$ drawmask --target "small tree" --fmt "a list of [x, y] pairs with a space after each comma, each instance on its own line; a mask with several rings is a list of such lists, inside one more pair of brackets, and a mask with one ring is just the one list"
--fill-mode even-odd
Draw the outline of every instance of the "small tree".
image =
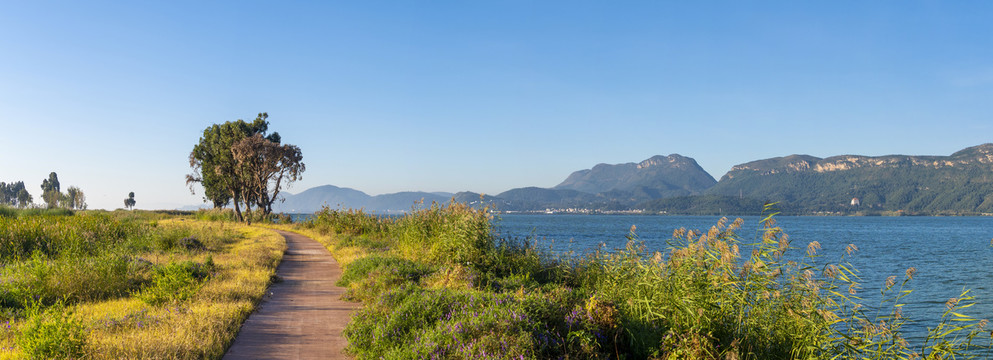
[[134, 210], [133, 209], [136, 203], [135, 198], [134, 199], [135, 195], [134, 192], [130, 192], [128, 196], [128, 198], [124, 199], [124, 206], [130, 210]]
[[72, 209], [85, 210], [87, 206], [85, 202], [85, 195], [81, 189], [74, 186], [70, 186], [67, 190], [65, 200], [68, 205], [68, 208]]
[[48, 208], [54, 208], [58, 206], [61, 196], [60, 189], [60, 185], [57, 174], [55, 172], [51, 172], [48, 179], [43, 179], [41, 186], [42, 192], [43, 190], [42, 198], [45, 202]]

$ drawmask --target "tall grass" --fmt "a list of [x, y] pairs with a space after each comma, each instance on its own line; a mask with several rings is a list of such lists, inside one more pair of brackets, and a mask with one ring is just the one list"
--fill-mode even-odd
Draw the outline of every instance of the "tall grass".
[[165, 358], [186, 359], [219, 358], [233, 339], [241, 323], [260, 300], [274, 273], [285, 247], [282, 237], [272, 232], [224, 222], [204, 222], [153, 212], [126, 211], [114, 212], [88, 211], [69, 216], [36, 215], [0, 218], [0, 239], [4, 245], [0, 277], [0, 358]]
[[[844, 256], [836, 262], [823, 262], [816, 241], [796, 249], [775, 221], [773, 208], [767, 207], [756, 239], [744, 239], [738, 235], [745, 223], [723, 219], [708, 231], [676, 230], [666, 249], [647, 250], [632, 227], [627, 248], [617, 251], [602, 250], [581, 258], [553, 256], [528, 239], [493, 239], [487, 212], [458, 204], [437, 205], [390, 220], [358, 212], [324, 210], [299, 229], [326, 233], [322, 239], [335, 254], [349, 253], [342, 284], [349, 286], [349, 296], [365, 304], [344, 332], [350, 341], [348, 350], [361, 359], [392, 358], [640, 358], [663, 359], [803, 359], [826, 358], [903, 359], [993, 356], [987, 322], [961, 312], [973, 303], [967, 292], [947, 304], [945, 313], [923, 343], [910, 343], [901, 330], [910, 321], [900, 312], [915, 270], [909, 268], [899, 282], [897, 276], [886, 279], [882, 305], [871, 308], [860, 301], [861, 281]], [[847, 256], [858, 248], [849, 244]]]
[[54, 256], [65, 253], [81, 256], [93, 255], [142, 235], [146, 230], [146, 224], [128, 219], [114, 217], [106, 214], [93, 213], [74, 216], [49, 215], [21, 216], [16, 218], [0, 217], [0, 262], [19, 261], [30, 257], [37, 252], [45, 256]]

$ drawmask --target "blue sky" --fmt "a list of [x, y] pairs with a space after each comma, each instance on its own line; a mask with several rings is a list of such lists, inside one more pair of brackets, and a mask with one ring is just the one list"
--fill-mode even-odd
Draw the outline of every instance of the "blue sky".
[[499, 192], [520, 186], [554, 186], [572, 172], [601, 163], [637, 162], [657, 154], [677, 153], [694, 158], [717, 179], [737, 163], [797, 153], [824, 157], [842, 154], [946, 155], [963, 148], [991, 141], [993, 102], [993, 22], [988, 21], [993, 4], [979, 1], [767, 2], [376, 2], [221, 2], [88, 2], [10, 1], [0, 6], [0, 181], [24, 181], [38, 202], [42, 178], [56, 170], [64, 187], [75, 184], [87, 194], [91, 208], [120, 208], [128, 191], [135, 191], [139, 208], [171, 208], [200, 202], [183, 183], [189, 152], [206, 126], [266, 112], [285, 142], [301, 146], [308, 170], [290, 193], [327, 183], [375, 194], [409, 190]]

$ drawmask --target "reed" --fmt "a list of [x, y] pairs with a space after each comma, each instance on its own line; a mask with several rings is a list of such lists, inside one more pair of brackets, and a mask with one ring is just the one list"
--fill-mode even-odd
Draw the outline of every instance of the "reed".
[[861, 302], [862, 280], [846, 258], [858, 249], [850, 244], [846, 255], [832, 263], [821, 258], [817, 241], [797, 248], [776, 222], [774, 206], [768, 205], [754, 240], [740, 237], [743, 221], [722, 219], [708, 231], [676, 230], [666, 249], [647, 250], [632, 227], [626, 248], [618, 251], [601, 250], [581, 258], [552, 255], [530, 239], [494, 239], [490, 232], [490, 219], [486, 211], [455, 204], [433, 206], [391, 220], [353, 211], [329, 211], [297, 229], [324, 232], [322, 240], [335, 255], [348, 250], [343, 283], [363, 306], [346, 329], [350, 351], [360, 359], [393, 358], [555, 358], [772, 359], [856, 358], [875, 359], [955, 358], [993, 356], [987, 322], [965, 314], [973, 299], [966, 293], [954, 298], [923, 344], [911, 344], [900, 330], [910, 321], [900, 312], [915, 270], [880, 281], [884, 285], [880, 304], [870, 306]]

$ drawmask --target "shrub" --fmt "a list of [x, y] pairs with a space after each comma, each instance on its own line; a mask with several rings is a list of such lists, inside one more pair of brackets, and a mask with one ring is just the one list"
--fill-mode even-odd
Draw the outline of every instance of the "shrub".
[[26, 318], [15, 338], [15, 342], [22, 352], [30, 358], [35, 359], [70, 358], [77, 358], [82, 357], [86, 339], [86, 332], [82, 322], [75, 318], [70, 310], [59, 301], [53, 306], [43, 309], [39, 303], [35, 303], [27, 308], [25, 315]]
[[345, 297], [354, 300], [373, 299], [385, 290], [404, 284], [417, 284], [422, 277], [433, 272], [432, 268], [425, 264], [395, 257], [374, 255], [361, 258], [351, 263], [335, 285], [350, 287]]
[[0, 261], [8, 262], [31, 257], [37, 251], [49, 257], [65, 253], [77, 256], [90, 256], [139, 237], [147, 231], [147, 225], [131, 219], [117, 218], [105, 214], [95, 213], [73, 216], [55, 216], [51, 215], [31, 216], [21, 216], [15, 219], [0, 216]]
[[360, 235], [365, 235], [382, 234], [391, 222], [390, 218], [381, 218], [365, 213], [362, 209], [356, 210], [353, 209], [343, 210], [332, 209], [325, 205], [320, 211], [316, 212], [314, 217], [307, 221], [301, 223], [305, 228], [314, 229], [326, 234], [331, 233], [337, 234]]
[[186, 261], [175, 263], [170, 263], [155, 269], [155, 273], [150, 285], [141, 291], [136, 297], [149, 304], [156, 305], [168, 302], [179, 302], [187, 300], [196, 294], [203, 280], [210, 276], [213, 269], [213, 262], [208, 258], [207, 262], [203, 264]]
[[124, 296], [137, 289], [146, 281], [149, 264], [115, 252], [111, 251], [92, 257], [76, 257], [68, 256], [49, 260], [37, 252], [30, 260], [5, 266], [0, 274], [0, 301], [4, 306], [19, 307], [27, 306], [29, 300], [49, 305], [59, 299], [70, 302], [98, 300]]
[[5, 205], [0, 205], [0, 218], [4, 217], [9, 218], [16, 218], [18, 215], [18, 211]]
[[412, 212], [396, 220], [389, 228], [389, 235], [395, 239], [398, 252], [404, 257], [421, 260], [433, 264], [464, 264], [470, 266], [479, 266], [486, 262], [488, 253], [495, 246], [490, 231], [490, 217], [486, 210], [479, 210], [463, 203], [451, 203], [447, 205], [433, 203], [430, 208]]
[[204, 221], [236, 221], [236, 215], [232, 209], [221, 209], [216, 208], [212, 209], [201, 209], [197, 211], [194, 215], [196, 219]]

